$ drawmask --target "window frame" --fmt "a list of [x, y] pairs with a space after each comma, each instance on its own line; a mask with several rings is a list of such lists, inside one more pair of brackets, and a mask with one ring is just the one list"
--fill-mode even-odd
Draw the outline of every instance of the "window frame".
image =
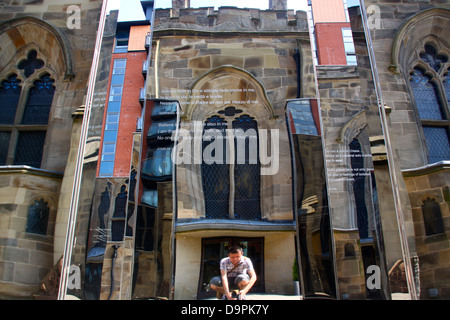
[[[109, 86], [109, 95], [105, 111], [101, 152], [99, 159], [98, 177], [113, 177], [114, 175], [115, 158], [117, 150], [117, 143], [121, 111], [124, 89], [125, 75], [127, 64], [127, 58], [115, 58], [112, 63], [112, 75]], [[115, 152], [108, 152], [108, 146], [112, 146], [114, 151]]]
[[[426, 46], [431, 46], [436, 51], [437, 55], [440, 51], [440, 47], [436, 42], [424, 41], [418, 47], [417, 58], [410, 65], [408, 75], [408, 86], [410, 90], [412, 100], [414, 107], [414, 111], [419, 127], [421, 138], [425, 147], [423, 148], [428, 164], [439, 162], [445, 160], [450, 160], [450, 158], [436, 161], [431, 159], [433, 156], [429, 151], [428, 139], [426, 137], [425, 128], [442, 128], [446, 129], [448, 138], [450, 142], [450, 104], [444, 84], [445, 81], [450, 81], [450, 64], [449, 59], [445, 62], [441, 64], [440, 68], [437, 70], [425, 60], [422, 57], [426, 51]], [[423, 71], [423, 75], [429, 77], [429, 81], [435, 88], [437, 102], [440, 104], [442, 115], [442, 119], [432, 119], [422, 118], [420, 114], [416, 98], [416, 94], [412, 85], [411, 84], [413, 75], [416, 69], [420, 69]], [[450, 58], [449, 52], [445, 52], [446, 58]]]
[[[223, 131], [223, 144], [224, 151], [223, 158], [225, 163], [216, 164], [215, 162], [208, 164], [205, 160], [204, 155], [201, 167], [201, 183], [203, 191], [208, 185], [205, 181], [205, 175], [210, 174], [205, 172], [205, 166], [216, 165], [226, 166], [228, 182], [228, 188], [227, 192], [228, 200], [227, 199], [228, 215], [225, 217], [222, 213], [222, 217], [210, 216], [210, 213], [206, 212], [207, 208], [205, 191], [203, 195], [205, 202], [205, 219], [218, 219], [239, 220], [248, 221], [252, 220], [261, 221], [263, 216], [261, 201], [262, 197], [261, 189], [258, 190], [259, 214], [249, 218], [240, 216], [236, 211], [236, 200], [240, 201], [236, 193], [237, 184], [236, 182], [237, 166], [256, 165], [260, 171], [261, 165], [259, 161], [259, 124], [258, 119], [246, 111], [244, 112], [233, 107], [228, 107], [221, 111], [215, 112], [206, 117], [203, 122], [204, 127], [203, 135], [209, 135], [204, 130], [213, 129]], [[242, 117], [246, 117], [255, 123], [255, 128], [248, 128], [256, 131], [256, 140], [257, 144], [256, 149], [257, 159], [257, 163], [253, 163], [245, 156], [245, 163], [240, 163], [239, 158], [235, 149], [238, 144], [236, 140], [238, 137], [235, 130], [243, 129], [236, 125], [236, 120]], [[214, 139], [210, 142], [202, 145], [202, 153], [209, 144], [213, 143]], [[227, 114], [227, 109], [233, 109], [230, 114]], [[256, 188], [261, 188], [261, 183], [259, 182]], [[251, 138], [246, 136], [245, 140], [250, 140]], [[208, 199], [208, 201], [216, 201], [213, 199]], [[229, 157], [234, 155], [234, 160]], [[250, 145], [248, 145], [249, 149], [248, 151], [250, 154]], [[212, 123], [211, 127], [206, 125]], [[211, 118], [214, 122], [209, 122]], [[248, 133], [246, 129], [243, 133]], [[247, 149], [245, 151], [247, 156]]]
[[[33, 73], [27, 78], [18, 70], [13, 70], [0, 78], [0, 83], [14, 76], [20, 81], [19, 83], [21, 90], [16, 109], [13, 123], [9, 124], [0, 124], [0, 132], [9, 132], [10, 134], [9, 144], [5, 161], [0, 163], [0, 166], [16, 165], [16, 157], [19, 138], [21, 132], [47, 132], [51, 118], [51, 114], [57, 91], [57, 79], [51, 71], [44, 66]], [[46, 123], [28, 124], [22, 123], [31, 90], [31, 89], [35, 87], [35, 83], [45, 77], [49, 77], [52, 81], [53, 91], [52, 101], [49, 108], [49, 116]], [[45, 157], [45, 148], [46, 136], [43, 142], [42, 155], [40, 160], [40, 164], [38, 167], [31, 165], [30, 166], [38, 168], [42, 168], [42, 162]], [[20, 164], [24, 166], [29, 164]]]
[[[347, 65], [357, 65], [356, 49], [355, 48], [352, 32], [352, 29], [349, 27], [342, 27], [341, 30], [343, 42], [344, 49], [346, 57]], [[349, 31], [350, 35], [346, 35]], [[351, 44], [351, 48], [349, 48], [350, 43]]]

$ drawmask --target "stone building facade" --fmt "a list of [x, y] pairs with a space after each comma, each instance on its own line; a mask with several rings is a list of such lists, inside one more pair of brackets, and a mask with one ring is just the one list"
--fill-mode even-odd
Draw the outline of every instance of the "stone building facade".
[[3, 1], [0, 7], [0, 82], [2, 107], [1, 136], [1, 146], [0, 233], [0, 297], [29, 297], [38, 292], [41, 281], [63, 254], [68, 212], [72, 191], [72, 181], [70, 152], [78, 147], [77, 136], [81, 122], [77, 110], [83, 106], [91, 66], [101, 1], [80, 1], [73, 7], [53, 1], [38, 1], [31, 4], [27, 1]]
[[[153, 1], [140, 1], [149, 21], [153, 10], [152, 33], [147, 34], [148, 22], [117, 23], [118, 11], [111, 12], [106, 21], [85, 150], [71, 266], [80, 272], [71, 274], [73, 282], [68, 294], [81, 299], [119, 300], [138, 299], [203, 299], [216, 295], [208, 288], [209, 279], [218, 273], [218, 263], [231, 245], [240, 245], [253, 262], [259, 279], [252, 292], [260, 294], [295, 295], [292, 269], [299, 269], [300, 293], [302, 298], [357, 299], [448, 299], [450, 294], [449, 253], [449, 83], [449, 38], [450, 3], [438, 0], [393, 2], [368, 0], [348, 9], [346, 28], [351, 28], [357, 64], [314, 64], [314, 47], [318, 42], [310, 37], [307, 12], [290, 10], [285, 0], [269, 1], [269, 10], [228, 7], [191, 8], [189, 1], [173, 0], [171, 9], [153, 9]], [[81, 29], [68, 27], [73, 13], [66, 6], [47, 0], [34, 4], [13, 4], [0, 6], [0, 101], [7, 110], [0, 118], [0, 176], [0, 298], [55, 298], [69, 212], [79, 139], [101, 1], [80, 2]], [[115, 153], [108, 152], [108, 130], [119, 127]], [[109, 112], [116, 93], [123, 94], [120, 117]], [[115, 92], [113, 75], [123, 72], [127, 86]], [[114, 63], [126, 59], [127, 67]]]
[[[255, 291], [282, 294], [293, 294], [292, 268], [295, 258], [295, 219], [292, 207], [292, 171], [288, 131], [286, 126], [285, 111], [287, 99], [315, 97], [315, 89], [309, 37], [305, 12], [286, 10], [286, 2], [282, 9], [278, 4], [266, 11], [262, 10], [221, 7], [216, 11], [212, 8], [180, 8], [176, 17], [170, 9], [155, 11], [151, 67], [157, 76], [147, 81], [147, 98], [179, 100], [181, 113], [179, 126], [180, 140], [176, 153], [180, 158], [176, 166], [174, 227], [176, 252], [175, 279], [175, 299], [193, 299], [208, 296], [209, 278], [218, 271], [202, 261], [217, 263], [210, 254], [209, 248], [225, 249], [233, 243], [241, 244], [255, 262], [259, 279]], [[223, 166], [214, 167], [215, 173], [207, 173], [204, 156], [205, 145], [201, 146], [195, 142], [203, 133], [203, 123], [219, 120], [220, 125], [211, 124], [210, 128], [231, 129], [246, 117], [255, 125], [260, 135], [265, 131], [270, 141], [259, 142], [259, 148], [267, 148], [276, 154], [278, 162], [273, 173], [259, 176], [259, 169], [229, 164], [230, 154], [225, 155]], [[248, 205], [256, 207], [243, 209], [239, 200], [243, 195]], [[238, 175], [246, 175], [246, 180], [241, 183]], [[227, 194], [221, 200], [216, 200], [219, 193]], [[300, 58], [297, 65], [295, 57], [297, 53]], [[210, 191], [219, 185], [220, 191]], [[223, 138], [228, 143], [234, 138]], [[256, 178], [250, 171], [257, 170]], [[248, 193], [251, 188], [256, 189], [252, 194]], [[300, 72], [301, 82], [296, 78]]]
[[365, 2], [367, 8], [373, 12], [381, 21], [371, 20], [374, 24], [370, 30], [380, 87], [379, 97], [390, 110], [389, 120], [390, 140], [398, 171], [401, 204], [404, 208], [405, 224], [411, 257], [414, 262], [416, 294], [419, 299], [448, 299], [449, 295], [448, 253], [449, 217], [448, 186], [450, 181], [448, 177], [449, 144], [448, 131], [449, 98], [448, 81], [449, 60], [448, 27], [450, 16], [450, 3], [446, 1], [405, 1], [398, 3], [371, 0]]

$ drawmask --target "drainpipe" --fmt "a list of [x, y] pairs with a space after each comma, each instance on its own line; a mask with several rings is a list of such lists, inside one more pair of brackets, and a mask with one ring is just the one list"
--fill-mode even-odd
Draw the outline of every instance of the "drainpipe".
[[294, 51], [294, 53], [293, 57], [296, 63], [297, 77], [297, 98], [300, 98], [301, 90], [301, 54], [299, 49], [297, 47]]

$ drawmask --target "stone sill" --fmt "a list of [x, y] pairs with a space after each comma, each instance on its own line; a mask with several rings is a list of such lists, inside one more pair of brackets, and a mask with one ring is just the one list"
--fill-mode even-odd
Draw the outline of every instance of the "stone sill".
[[402, 170], [402, 173], [404, 177], [413, 177], [431, 174], [449, 170], [450, 168], [450, 161], [442, 161], [440, 162], [439, 162], [420, 167], [416, 168], [406, 169]]
[[0, 166], [0, 175], [5, 174], [27, 174], [57, 179], [63, 179], [64, 174], [60, 172], [51, 171], [24, 165], [7, 165], [5, 166]]

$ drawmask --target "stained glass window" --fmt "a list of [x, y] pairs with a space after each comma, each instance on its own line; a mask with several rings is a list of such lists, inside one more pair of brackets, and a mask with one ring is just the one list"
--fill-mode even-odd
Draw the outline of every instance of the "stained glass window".
[[425, 71], [419, 68], [415, 68], [413, 73], [411, 75], [411, 86], [413, 91], [417, 109], [421, 119], [435, 119], [439, 120], [443, 119], [442, 107], [440, 102], [436, 85], [431, 81], [431, 77], [425, 74]]
[[441, 127], [423, 126], [423, 131], [427, 142], [427, 146], [429, 157], [430, 164], [441, 161], [450, 159], [450, 143], [448, 131], [448, 127]]
[[449, 69], [446, 74], [444, 80], [444, 88], [446, 95], [448, 104], [450, 105], [450, 77], [449, 72], [450, 74], [450, 69]]
[[14, 122], [17, 108], [21, 92], [20, 80], [18, 79], [16, 75], [12, 75], [8, 77], [8, 79], [3, 81], [0, 86], [0, 99], [1, 103], [0, 114], [0, 124], [13, 124]]
[[[448, 108], [450, 93], [450, 86], [448, 78], [448, 70], [442, 70], [442, 66], [448, 61], [448, 57], [439, 53], [434, 46], [428, 44], [424, 46], [424, 51], [420, 56], [421, 60], [426, 63], [414, 68], [410, 75], [410, 83], [419, 117], [422, 127], [428, 153], [428, 159], [429, 163], [433, 163], [450, 159], [450, 148], [449, 127], [448, 114], [444, 111]], [[440, 71], [446, 74], [441, 78]], [[439, 80], [443, 79], [442, 86]]]
[[[203, 138], [203, 151], [202, 180], [205, 203], [205, 217], [211, 219], [228, 219], [261, 220], [260, 195], [260, 168], [257, 123], [253, 117], [244, 114], [237, 117], [243, 111], [231, 107], [219, 112], [226, 117], [214, 116], [208, 118], [204, 125]], [[229, 165], [228, 144], [234, 144], [234, 166]], [[228, 141], [227, 130], [230, 125], [234, 136], [232, 141]], [[230, 194], [232, 189], [235, 194]], [[233, 168], [232, 173], [229, 168]]]
[[48, 124], [50, 112], [55, 92], [54, 80], [48, 73], [44, 73], [36, 80], [36, 78], [26, 79], [35, 73], [37, 69], [42, 69], [44, 66], [44, 61], [37, 58], [37, 51], [31, 50], [28, 54], [27, 58], [22, 60], [17, 64], [17, 68], [23, 70], [23, 75], [27, 78], [20, 80], [16, 74], [12, 74], [5, 80], [0, 83], [0, 123], [2, 127], [0, 134], [0, 165], [26, 165], [40, 168], [41, 164], [46, 136], [46, 128]]
[[[203, 163], [201, 168], [205, 205], [206, 218], [229, 218], [230, 177], [229, 166], [226, 162], [226, 144], [225, 142], [227, 123], [224, 118], [217, 116], [213, 116], [205, 121], [203, 135], [208, 135], [209, 130], [214, 129], [222, 137], [211, 137], [210, 142], [203, 138], [203, 154], [207, 153], [213, 158], [220, 160], [208, 163], [203, 158]], [[222, 154], [221, 159], [218, 159], [219, 154]]]
[[38, 80], [34, 81], [34, 86], [30, 90], [25, 108], [23, 117], [22, 124], [47, 124], [55, 90], [54, 81], [49, 75], [44, 75]]

